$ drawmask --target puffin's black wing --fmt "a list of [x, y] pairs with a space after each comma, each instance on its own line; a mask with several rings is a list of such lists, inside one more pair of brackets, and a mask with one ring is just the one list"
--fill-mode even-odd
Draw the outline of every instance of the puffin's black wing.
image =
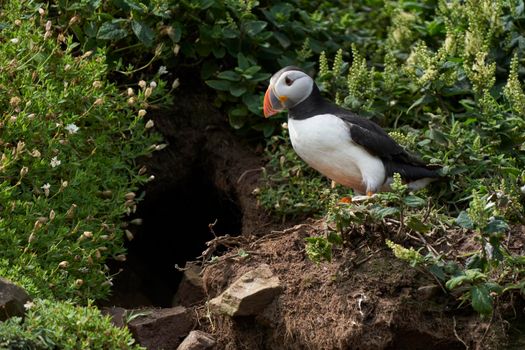
[[346, 122], [349, 128], [351, 137], [353, 141], [364, 147], [372, 154], [384, 160], [395, 160], [418, 166], [423, 166], [426, 164], [418, 158], [410, 154], [386, 133], [383, 129], [370, 120], [348, 113], [336, 115]]
[[386, 133], [382, 128], [370, 120], [357, 116], [350, 112], [343, 111], [347, 113], [338, 113], [337, 116], [344, 120], [348, 125], [351, 137], [353, 141], [367, 149], [372, 154], [380, 158], [385, 165], [387, 175], [390, 176], [394, 173], [399, 173], [404, 178], [408, 180], [413, 180], [426, 177], [439, 177], [438, 173], [424, 162], [415, 156], [409, 153]]

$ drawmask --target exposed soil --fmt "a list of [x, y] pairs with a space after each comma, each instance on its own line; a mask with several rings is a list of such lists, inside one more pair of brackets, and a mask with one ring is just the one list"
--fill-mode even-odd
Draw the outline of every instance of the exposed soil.
[[262, 263], [269, 264], [286, 289], [258, 318], [232, 319], [221, 316], [213, 316], [205, 328], [220, 339], [220, 348], [231, 349], [466, 349], [500, 349], [505, 341], [506, 323], [497, 317], [483, 321], [469, 308], [461, 308], [437, 286], [433, 278], [397, 259], [371, 234], [370, 240], [351, 249], [343, 248], [337, 251], [332, 262], [317, 265], [308, 260], [304, 252], [304, 237], [321, 234], [327, 229], [323, 220], [304, 224], [260, 238], [245, 238], [239, 247], [248, 252], [249, 256], [241, 259], [235, 250], [221, 257], [218, 263], [205, 267], [204, 278], [211, 299], [244, 273]]
[[[146, 196], [135, 216], [144, 219], [141, 226], [129, 225], [136, 238], [128, 244], [128, 262], [111, 264], [114, 271], [122, 270], [116, 277], [113, 297], [103, 304], [134, 308], [148, 306], [169, 307], [182, 274], [174, 267], [196, 259], [209, 247], [205, 257], [217, 256], [213, 263], [204, 264], [203, 278], [208, 299], [215, 297], [242, 274], [264, 263], [268, 264], [281, 281], [285, 291], [260, 315], [255, 317], [232, 318], [210, 314], [205, 303], [193, 306], [198, 322], [197, 328], [212, 334], [218, 341], [218, 349], [500, 349], [508, 347], [508, 330], [515, 340], [520, 333], [519, 322], [508, 323], [499, 313], [489, 320], [481, 320], [470, 308], [461, 306], [441, 289], [431, 276], [395, 258], [384, 244], [383, 236], [376, 232], [363, 232], [349, 240], [344, 247], [336, 250], [331, 263], [314, 264], [305, 255], [305, 237], [327, 233], [326, 222], [307, 219], [291, 222], [277, 223], [259, 208], [252, 190], [260, 185], [260, 169], [264, 164], [259, 145], [238, 141], [223, 116], [211, 107], [212, 103], [204, 95], [187, 97], [168, 114], [159, 112], [154, 118], [156, 129], [162, 132], [169, 146], [143, 162], [156, 179], [145, 187]], [[520, 318], [523, 313], [519, 308], [514, 319]], [[248, 255], [239, 254], [240, 248]], [[467, 246], [474, 243], [462, 242]]]

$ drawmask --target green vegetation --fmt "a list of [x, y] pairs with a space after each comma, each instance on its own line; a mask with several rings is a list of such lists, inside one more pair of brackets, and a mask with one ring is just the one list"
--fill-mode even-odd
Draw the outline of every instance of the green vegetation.
[[144, 73], [170, 79], [173, 87], [194, 81], [196, 76], [216, 91], [216, 105], [227, 113], [232, 128], [257, 129], [270, 137], [279, 121], [266, 122], [261, 119], [261, 89], [273, 72], [286, 65], [294, 64], [309, 68], [314, 66], [321, 51], [333, 53], [344, 43], [351, 42], [350, 29], [360, 27], [347, 16], [341, 20], [333, 13], [338, 10], [328, 2], [320, 7], [315, 3], [297, 0], [278, 1], [232, 0], [225, 1], [203, 0], [181, 1], [177, 0], [163, 1], [128, 0], [108, 1], [87, 0], [77, 1], [54, 0], [50, 2], [49, 11], [55, 16], [57, 28], [72, 34], [84, 52], [107, 46], [109, 62], [122, 68], [127, 77]]
[[[94, 307], [76, 308], [69, 304], [55, 304], [54, 300], [70, 300], [85, 304], [91, 299], [101, 299], [109, 294], [112, 278], [105, 263], [108, 258], [125, 260], [123, 244], [125, 235], [121, 224], [123, 216], [135, 210], [135, 190], [147, 180], [147, 175], [133, 163], [137, 157], [151, 153], [152, 146], [158, 137], [148, 131], [144, 120], [145, 108], [154, 91], [154, 85], [130, 88], [128, 92], [121, 90], [107, 80], [108, 71], [103, 50], [79, 52], [77, 43], [69, 36], [57, 35], [53, 23], [47, 19], [46, 11], [29, 2], [10, 1], [4, 5], [0, 14], [0, 91], [0, 245], [2, 249], [0, 260], [0, 275], [26, 288], [33, 297], [41, 298], [23, 323], [18, 320], [0, 324], [1, 344], [6, 340], [9, 347], [32, 348], [27, 344], [34, 343], [36, 348], [82, 348], [90, 342], [114, 344], [104, 348], [123, 348], [132, 343], [129, 334], [109, 326], [109, 320], [101, 318]], [[10, 330], [14, 330], [14, 338], [10, 337]]]
[[[307, 241], [307, 254], [315, 261], [330, 260], [333, 246], [343, 243], [351, 231], [367, 225], [384, 232], [395, 255], [432, 273], [443, 286], [485, 316], [493, 310], [494, 300], [509, 291], [525, 292], [524, 259], [510, 251], [505, 240], [514, 224], [523, 223], [524, 200], [520, 188], [525, 182], [525, 94], [523, 90], [525, 6], [522, 1], [391, 1], [371, 0], [334, 2], [330, 1], [178, 0], [79, 0], [29, 1], [7, 0], [0, 11], [0, 230], [0, 275], [26, 288], [37, 300], [24, 321], [16, 319], [0, 324], [0, 345], [22, 348], [96, 348], [106, 332], [112, 349], [131, 347], [128, 333], [115, 331], [96, 311], [89, 300], [103, 299], [110, 293], [111, 277], [105, 264], [108, 259], [125, 260], [123, 217], [136, 209], [136, 190], [148, 180], [146, 169], [138, 169], [136, 158], [164, 148], [145, 119], [149, 106], [177, 101], [177, 88], [208, 87], [232, 127], [244, 134], [266, 136], [268, 163], [265, 173], [266, 184], [258, 192], [261, 206], [279, 216], [325, 215], [335, 228], [328, 238], [314, 237]], [[365, 201], [347, 204], [337, 201], [350, 191], [331, 184], [297, 158], [289, 143], [283, 115], [268, 121], [261, 118], [262, 92], [271, 73], [290, 63], [316, 73], [317, 82], [326, 96], [390, 129], [393, 137], [428, 162], [441, 165], [448, 179], [418, 194], [409, 193], [399, 180], [394, 190]], [[431, 242], [458, 229], [476, 244], [464, 257], [435, 250]], [[80, 327], [60, 337], [64, 325]], [[401, 240], [396, 232], [404, 232], [410, 240]], [[85, 316], [94, 321], [84, 328]]]
[[20, 318], [16, 317], [6, 320], [0, 327], [0, 348], [13, 350], [42, 349], [62, 349], [66, 350], [85, 349], [105, 349], [109, 350], [124, 349], [145, 349], [139, 346], [133, 345], [134, 340], [127, 330], [112, 326], [109, 316], [103, 317], [97, 309], [89, 304], [85, 307], [76, 306], [69, 302], [55, 302], [37, 299], [31, 304], [23, 322]]
[[6, 43], [0, 53], [2, 95], [0, 101], [2, 116], [0, 191], [2, 210], [0, 244], [3, 248], [0, 270], [3, 275], [18, 282], [17, 276], [31, 276], [31, 285], [21, 284], [37, 295], [82, 300], [102, 298], [108, 293], [111, 279], [104, 265], [107, 257], [124, 258], [123, 241], [124, 233], [119, 223], [123, 215], [133, 210], [135, 204], [133, 191], [148, 178], [133, 163], [134, 159], [151, 152], [151, 146], [156, 139], [145, 128], [143, 107], [148, 99], [144, 90], [138, 87], [128, 95], [106, 80], [107, 69], [102, 52], [88, 52], [78, 56], [74, 51], [76, 44], [68, 37], [61, 42], [51, 37], [52, 25], [35, 10], [27, 15], [7, 6], [3, 20], [7, 24], [0, 33]]

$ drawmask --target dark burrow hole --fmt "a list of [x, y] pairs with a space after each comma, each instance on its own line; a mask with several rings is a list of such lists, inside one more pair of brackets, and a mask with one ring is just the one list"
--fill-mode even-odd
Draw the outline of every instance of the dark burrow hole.
[[240, 234], [242, 222], [241, 212], [234, 195], [224, 192], [214, 185], [211, 175], [203, 164], [189, 171], [190, 175], [175, 182], [147, 192], [144, 200], [139, 203], [136, 216], [144, 221], [140, 226], [130, 225], [135, 238], [125, 245], [128, 251], [126, 263], [112, 262], [110, 268], [113, 272], [119, 271], [113, 280], [112, 297], [102, 304], [130, 308], [135, 308], [145, 306], [172, 307], [172, 300], [183, 274], [174, 265], [184, 267], [186, 262], [195, 260], [206, 248], [206, 242], [214, 238], [213, 234], [210, 230], [209, 223], [215, 223], [213, 230], [217, 236], [227, 234], [235, 236]]

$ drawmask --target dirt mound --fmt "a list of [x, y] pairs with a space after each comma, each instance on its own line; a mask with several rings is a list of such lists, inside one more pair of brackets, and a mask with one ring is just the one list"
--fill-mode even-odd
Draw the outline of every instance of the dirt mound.
[[471, 310], [450, 308], [452, 301], [442, 292], [429, 275], [395, 258], [389, 250], [382, 247], [379, 243], [363, 244], [352, 249], [339, 249], [330, 263], [314, 264], [305, 256], [304, 239], [309, 236], [320, 234], [326, 230], [323, 220], [295, 226], [288, 230], [272, 233], [262, 238], [239, 238], [239, 246], [204, 268], [204, 281], [210, 298], [216, 296], [238, 277], [262, 263], [268, 264], [279, 278], [285, 289], [282, 295], [278, 298], [260, 316], [231, 319], [224, 316], [209, 315], [205, 307], [200, 308], [204, 328], [218, 339], [219, 348], [228, 349], [466, 349], [497, 349], [503, 335], [503, 323], [493, 320], [482, 321]]

